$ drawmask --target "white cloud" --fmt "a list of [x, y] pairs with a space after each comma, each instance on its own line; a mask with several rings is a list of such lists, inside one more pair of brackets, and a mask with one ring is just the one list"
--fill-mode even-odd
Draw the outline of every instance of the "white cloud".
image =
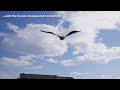
[[73, 79], [119, 79], [119, 76], [115, 76], [103, 74], [94, 73], [88, 72], [70, 72], [69, 75], [73, 77], [75, 78]]
[[86, 79], [87, 78], [86, 75], [90, 73], [84, 72], [85, 73], [81, 72], [70, 72], [69, 75], [73, 77], [75, 78], [73, 79]]
[[9, 29], [14, 31], [15, 33], [19, 33], [20, 31], [19, 32], [20, 28], [19, 27], [13, 24], [9, 23], [7, 23]]
[[67, 67], [72, 66], [77, 64], [73, 61], [75, 60], [64, 60], [60, 62], [62, 63], [61, 64]]
[[33, 59], [38, 57], [34, 55], [33, 55], [29, 55], [31, 56], [19, 56], [18, 59], [26, 61], [34, 60]]
[[72, 72], [69, 74], [79, 75], [83, 75], [85, 73], [76, 72]]
[[78, 29], [76, 30], [81, 29], [87, 31], [94, 29], [107, 29], [116, 28], [116, 26], [114, 26], [120, 22], [120, 20], [119, 22], [120, 16], [119, 17], [120, 13], [119, 11], [94, 11], [96, 12], [92, 11], [86, 12], [82, 11], [74, 12], [70, 11], [72, 12], [66, 12], [62, 11], [64, 12], [57, 12], [57, 13], [62, 15], [62, 19], [65, 21], [67, 21], [71, 23], [71, 28]]
[[23, 67], [26, 69], [42, 69], [44, 67], [42, 66], [31, 66], [27, 67]]
[[76, 58], [79, 62], [84, 61], [91, 61], [101, 63], [107, 63], [113, 60], [120, 59], [120, 55], [119, 57], [120, 53], [120, 47], [115, 47], [109, 48], [105, 46], [105, 45], [101, 43], [97, 43], [97, 44], [92, 45], [87, 49], [87, 53], [82, 56], [79, 56]]
[[99, 74], [93, 77], [96, 79], [120, 79], [120, 76], [115, 76], [102, 74]]
[[46, 60], [50, 63], [54, 63], [55, 64], [59, 63], [59, 61], [55, 59], [51, 58], [50, 58]]
[[32, 62], [30, 61], [32, 61], [34, 57], [32, 56], [20, 56], [16, 58], [14, 58], [2, 57], [1, 60], [1, 62], [3, 65], [17, 67], [28, 66], [32, 65]]
[[67, 48], [66, 41], [61, 42], [57, 36], [40, 32], [40, 30], [51, 31], [56, 32], [54, 33], [59, 33], [59, 31], [57, 27], [52, 26], [44, 24], [27, 24], [26, 28], [19, 30], [18, 30], [15, 28], [19, 26], [17, 26], [10, 24], [9, 23], [9, 27], [13, 27], [11, 29], [15, 31], [16, 33], [16, 35], [7, 35], [2, 42], [2, 46], [7, 49], [15, 52], [20, 53], [27, 55], [32, 55], [30, 54], [34, 55], [49, 56], [56, 56], [63, 55], [67, 50]]
[[120, 22], [120, 12], [118, 11], [92, 11], [86, 12], [82, 11], [74, 12], [67, 12], [62, 11], [56, 13], [63, 15], [62, 16], [62, 21], [63, 23], [67, 21], [68, 22], [70, 23], [68, 30], [82, 30], [82, 32], [78, 34], [71, 36], [71, 38], [68, 38], [68, 42], [73, 45], [74, 50], [73, 53], [75, 56], [76, 54], [76, 58], [74, 58], [74, 62], [73, 62], [70, 64], [75, 63], [74, 65], [78, 64], [78, 62], [90, 61], [90, 62], [107, 63], [110, 61], [118, 59], [120, 59], [120, 47], [114, 47], [108, 48], [105, 44], [98, 42], [100, 43], [97, 43], [95, 42], [97, 37], [100, 32], [100, 30], [106, 29], [107, 30], [118, 30]]
[[109, 75], [106, 75], [102, 74], [100, 75], [96, 75], [96, 77], [94, 78], [99, 79], [112, 79], [116, 78]]
[[2, 37], [3, 35], [3, 37], [7, 35], [1, 32], [0, 33], [0, 37]]

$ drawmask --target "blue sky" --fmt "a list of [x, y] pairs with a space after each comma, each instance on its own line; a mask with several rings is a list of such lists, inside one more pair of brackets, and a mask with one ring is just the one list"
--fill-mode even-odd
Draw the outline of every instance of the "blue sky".
[[[18, 78], [20, 73], [44, 74], [58, 75], [63, 76], [71, 76], [75, 78], [112, 78], [120, 78], [120, 70], [119, 72], [120, 64], [120, 40], [119, 42], [120, 32], [119, 26], [120, 20], [120, 12], [113, 12], [107, 11], [103, 12], [101, 11], [95, 12], [85, 11], [87, 12], [81, 11], [76, 12], [68, 11], [14, 11], [0, 11], [0, 78], [14, 78], [14, 79]], [[59, 35], [65, 35], [73, 30], [82, 30], [81, 33], [77, 33], [68, 37], [62, 41], [56, 36], [40, 32], [40, 30], [50, 31], [55, 33]], [[60, 15], [60, 17], [37, 17], [39, 18], [31, 17], [24, 18], [18, 17], [2, 17], [5, 15]]]

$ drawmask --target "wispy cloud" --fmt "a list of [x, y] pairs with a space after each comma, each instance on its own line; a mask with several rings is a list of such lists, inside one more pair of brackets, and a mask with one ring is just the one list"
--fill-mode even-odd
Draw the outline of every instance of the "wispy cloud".
[[54, 63], [55, 64], [59, 63], [59, 60], [53, 59], [54, 58], [50, 58], [46, 60], [50, 63]]
[[2, 63], [3, 65], [14, 66], [18, 67], [21, 66], [30, 65], [32, 64], [28, 61], [20, 60], [12, 58], [2, 57]]
[[60, 62], [62, 63], [61, 64], [67, 67], [72, 66], [77, 64], [73, 61], [75, 60], [64, 60]]
[[11, 23], [7, 23], [9, 29], [14, 31], [15, 33], [19, 33], [20, 32], [20, 28], [17, 26]]
[[95, 73], [91, 72], [93, 73], [89, 72], [69, 72], [69, 75], [75, 78], [76, 79], [120, 79], [119, 76], [118, 74], [118, 76], [105, 74], [96, 73], [94, 72]]
[[43, 69], [43, 66], [29, 66], [27, 67], [23, 67], [26, 69]]
[[24, 66], [28, 66], [32, 65], [32, 62], [30, 61], [34, 60], [32, 59], [36, 57], [32, 56], [20, 56], [16, 58], [13, 58], [3, 57], [2, 56], [1, 61], [3, 65], [11, 66], [20, 67]]

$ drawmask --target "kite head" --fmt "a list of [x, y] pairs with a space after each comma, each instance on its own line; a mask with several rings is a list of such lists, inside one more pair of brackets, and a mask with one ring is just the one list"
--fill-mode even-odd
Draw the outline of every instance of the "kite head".
[[60, 40], [64, 40], [66, 38], [63, 36], [59, 36]]

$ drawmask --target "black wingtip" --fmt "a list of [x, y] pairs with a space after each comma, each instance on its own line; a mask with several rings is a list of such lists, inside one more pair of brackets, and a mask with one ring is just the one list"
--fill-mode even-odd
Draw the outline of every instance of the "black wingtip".
[[41, 30], [39, 31], [43, 32], [45, 31]]
[[79, 32], [83, 31], [81, 30], [77, 31]]
[[74, 30], [77, 32], [81, 32], [82, 30], [77, 31], [79, 30]]

